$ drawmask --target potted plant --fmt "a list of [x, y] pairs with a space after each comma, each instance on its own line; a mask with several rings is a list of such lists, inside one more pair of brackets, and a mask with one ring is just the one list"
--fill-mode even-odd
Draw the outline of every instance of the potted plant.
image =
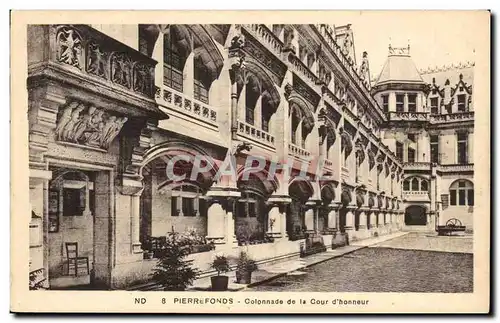
[[189, 253], [189, 249], [182, 243], [178, 237], [178, 233], [172, 231], [164, 242], [163, 248], [159, 254], [158, 262], [152, 277], [156, 282], [162, 286], [165, 291], [184, 291], [196, 278], [198, 273], [192, 266], [192, 262], [185, 259]]
[[226, 291], [228, 287], [228, 276], [222, 275], [221, 274], [229, 272], [230, 268], [228, 260], [226, 256], [220, 255], [216, 256], [211, 265], [211, 267], [217, 271], [217, 276], [211, 277], [211, 285], [213, 291]]
[[237, 283], [244, 284], [250, 284], [251, 282], [251, 278], [252, 272], [253, 272], [258, 269], [256, 262], [248, 256], [246, 252], [242, 251], [239, 256], [237, 263], [237, 267], [236, 274]]

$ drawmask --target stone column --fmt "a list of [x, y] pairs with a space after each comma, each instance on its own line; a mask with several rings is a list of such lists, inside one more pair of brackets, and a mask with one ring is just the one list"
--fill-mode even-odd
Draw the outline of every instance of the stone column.
[[364, 211], [366, 210], [360, 210], [359, 217], [359, 234], [360, 238], [365, 238], [367, 233], [367, 213]]
[[275, 238], [288, 239], [288, 236], [286, 230], [286, 206], [291, 202], [291, 198], [287, 196], [275, 195], [269, 198], [267, 202], [270, 208], [269, 215], [268, 234]]
[[140, 239], [140, 198], [142, 191], [131, 196], [131, 226], [132, 248], [132, 253], [142, 253], [142, 249]]
[[346, 211], [345, 230], [345, 232], [349, 234], [350, 238], [353, 235], [355, 228], [354, 226], [355, 222], [354, 208], [352, 207], [348, 207]]
[[376, 211], [371, 211], [369, 217], [370, 215], [370, 220], [369, 229], [376, 228], [377, 226], [377, 218]]
[[330, 205], [329, 208], [328, 214], [328, 218], [327, 225], [328, 231], [337, 231], [338, 226], [337, 222], [338, 223], [337, 219], [338, 217], [338, 211], [336, 207], [336, 205]]
[[235, 203], [236, 201], [234, 196], [212, 196], [210, 190], [206, 195], [211, 197], [210, 205], [207, 214], [207, 239], [217, 245], [225, 247], [232, 247], [238, 244], [235, 235], [235, 224], [233, 212]]
[[316, 212], [316, 202], [314, 201], [308, 201], [307, 203], [306, 201], [305, 221], [306, 230], [309, 232], [312, 232], [316, 230], [315, 222]]

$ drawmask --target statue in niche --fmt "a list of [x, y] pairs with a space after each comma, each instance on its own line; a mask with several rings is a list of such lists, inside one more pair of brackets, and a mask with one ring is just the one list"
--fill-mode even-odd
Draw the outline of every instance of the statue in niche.
[[86, 107], [82, 104], [79, 104], [77, 108], [76, 108], [72, 111], [70, 120], [67, 122], [62, 131], [62, 133], [59, 139], [65, 141], [69, 141], [73, 140], [75, 127], [80, 120], [80, 115], [81, 111]]
[[61, 139], [62, 134], [63, 130], [67, 123], [71, 120], [71, 116], [74, 108], [78, 107], [78, 102], [71, 102], [64, 110], [60, 118], [59, 119], [56, 129], [55, 130], [57, 140]]

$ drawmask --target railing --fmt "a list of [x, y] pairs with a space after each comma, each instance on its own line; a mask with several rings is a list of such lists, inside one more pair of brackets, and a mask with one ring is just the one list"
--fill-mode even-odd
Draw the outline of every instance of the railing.
[[248, 25], [243, 25], [246, 29], [264, 43], [268, 45], [268, 47], [274, 51], [277, 56], [281, 55], [283, 48], [284, 44], [266, 25], [260, 24], [246, 24]]
[[60, 65], [68, 67], [85, 75], [106, 81], [119, 88], [153, 99], [155, 91], [154, 84], [154, 70], [157, 62], [138, 51], [98, 31], [87, 25], [49, 25], [51, 30], [48, 34], [50, 38], [50, 59]]
[[406, 162], [408, 163], [404, 163], [403, 166], [404, 170], [412, 171], [413, 170], [430, 170], [430, 162]]
[[462, 164], [442, 165], [438, 165], [437, 168], [439, 171], [444, 172], [460, 172], [473, 171], [474, 169], [474, 164], [470, 163], [471, 164]]
[[433, 123], [456, 122], [454, 121], [473, 121], [474, 119], [474, 114], [473, 110], [468, 112], [463, 112], [447, 114], [431, 114], [430, 117], [430, 121]]
[[207, 105], [191, 98], [182, 93], [176, 91], [165, 87], [164, 89], [156, 88], [156, 98], [160, 104], [163, 103], [167, 107], [184, 114], [217, 127], [217, 113], [214, 109]]
[[424, 112], [398, 112], [392, 111], [388, 113], [389, 119], [391, 121], [427, 121], [429, 120], [428, 113]]
[[263, 142], [263, 144], [268, 145], [274, 147], [275, 141], [275, 137], [270, 134], [262, 130], [257, 128], [254, 126], [239, 120], [238, 121], [238, 133], [242, 135], [248, 136], [260, 142]]
[[425, 191], [403, 191], [402, 194], [403, 194], [403, 198], [412, 200], [419, 199], [426, 199], [426, 200], [430, 198], [429, 196], [429, 192]]
[[310, 87], [314, 89], [316, 83], [318, 79], [314, 73], [308, 68], [308, 66], [303, 63], [297, 56], [291, 54], [288, 56], [289, 60], [293, 67], [295, 71], [297, 71], [304, 79], [307, 83], [310, 83]]
[[292, 155], [300, 157], [308, 157], [312, 154], [305, 149], [290, 143], [289, 146], [289, 151], [290, 151]]

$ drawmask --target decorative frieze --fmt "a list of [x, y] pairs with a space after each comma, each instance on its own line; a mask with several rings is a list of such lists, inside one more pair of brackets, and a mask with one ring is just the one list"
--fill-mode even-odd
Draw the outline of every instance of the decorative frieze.
[[155, 93], [154, 84], [154, 69], [156, 62], [148, 57], [109, 37], [97, 31], [86, 25], [51, 25], [51, 34], [55, 34], [55, 48], [50, 49], [55, 52], [55, 59], [58, 63], [71, 66], [84, 73], [101, 78], [134, 92], [153, 98]]
[[245, 39], [243, 50], [246, 53], [268, 69], [272, 74], [275, 78], [275, 82], [281, 86], [287, 70], [287, 66], [278, 58], [271, 54], [268, 49], [261, 45], [250, 33], [245, 30], [242, 30], [242, 34], [244, 35]]
[[108, 149], [113, 139], [117, 136], [121, 129], [128, 119], [127, 117], [119, 116], [106, 112], [91, 105], [78, 101], [71, 101], [68, 105], [60, 109], [60, 113], [57, 121], [57, 125], [55, 131], [55, 139], [58, 141], [74, 143], [97, 148]]

